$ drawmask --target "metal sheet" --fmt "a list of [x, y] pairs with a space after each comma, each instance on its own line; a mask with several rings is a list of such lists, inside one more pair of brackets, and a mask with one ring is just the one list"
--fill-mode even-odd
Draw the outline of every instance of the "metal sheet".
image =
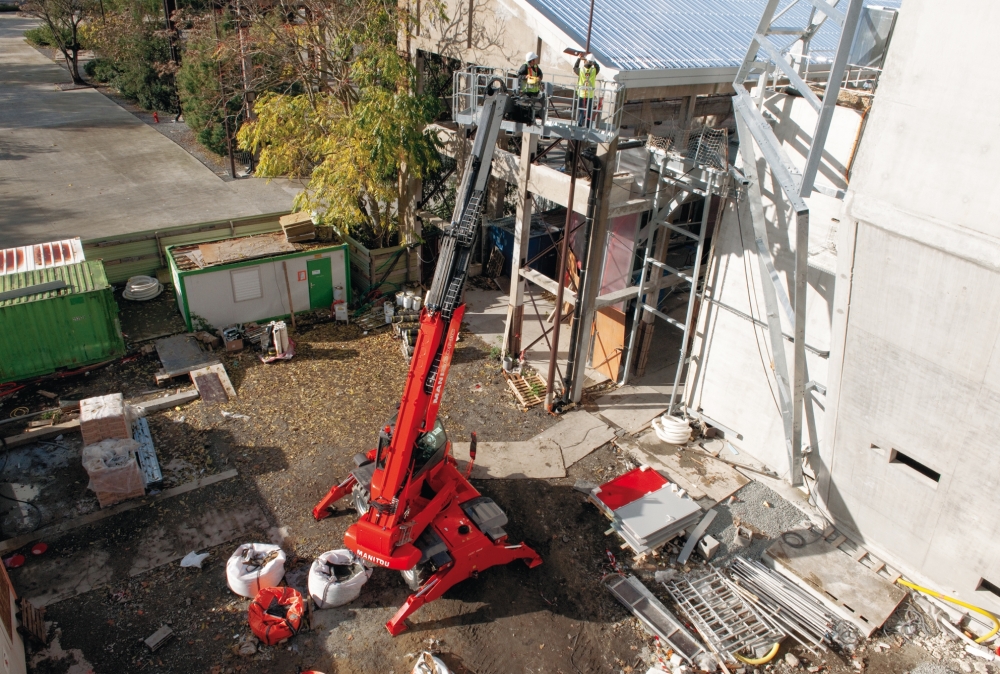
[[80, 238], [73, 238], [44, 243], [0, 250], [0, 275], [12, 274], [78, 263], [85, 260], [82, 244]]
[[675, 489], [677, 485], [670, 485], [642, 497], [616, 510], [615, 516], [637, 539], [645, 539], [670, 526], [674, 523], [683, 521], [701, 512], [700, 506], [690, 498], [681, 497]]
[[[622, 0], [613, 4], [598, 5], [594, 10], [591, 49], [600, 64], [622, 70], [688, 69], [699, 68], [736, 68], [740, 66], [765, 6], [765, 0], [742, 1], [738, 0]], [[528, 0], [529, 4], [581, 46], [586, 43], [589, 3], [574, 0]], [[819, 30], [810, 42], [810, 52], [820, 55], [835, 51], [839, 29], [833, 21]], [[807, 23], [811, 6], [808, 2], [801, 2], [783, 16], [783, 23], [798, 25]], [[902, 0], [872, 0], [866, 4], [899, 8]], [[796, 39], [788, 35], [787, 41], [775, 42], [783, 50]]]

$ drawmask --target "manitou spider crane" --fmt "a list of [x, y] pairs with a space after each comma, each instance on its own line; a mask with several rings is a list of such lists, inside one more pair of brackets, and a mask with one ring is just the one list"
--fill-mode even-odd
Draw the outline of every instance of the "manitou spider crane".
[[465, 309], [461, 297], [491, 169], [492, 156], [503, 120], [520, 114], [519, 107], [500, 79], [494, 79], [488, 87], [472, 152], [458, 189], [454, 217], [444, 234], [433, 281], [420, 316], [420, 327], [398, 412], [381, 428], [377, 447], [354, 458], [358, 467], [317, 504], [312, 512], [317, 521], [330, 515], [336, 502], [352, 492], [360, 518], [345, 533], [345, 545], [366, 562], [401, 571], [414, 592], [386, 625], [393, 636], [406, 630], [405, 618], [425, 604], [436, 599], [455, 584], [490, 567], [522, 559], [533, 569], [543, 561], [528, 545], [510, 543], [503, 527], [508, 517], [491, 499], [484, 497], [468, 482], [476, 452], [476, 436], [472, 434], [470, 461], [464, 473], [459, 472], [444, 429], [437, 415]]

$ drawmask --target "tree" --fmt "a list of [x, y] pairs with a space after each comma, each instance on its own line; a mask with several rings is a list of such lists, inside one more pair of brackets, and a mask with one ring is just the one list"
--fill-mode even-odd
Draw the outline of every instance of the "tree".
[[259, 176], [309, 177], [308, 187], [296, 198], [295, 209], [314, 211], [326, 222], [353, 232], [377, 248], [387, 245], [400, 227], [404, 242], [412, 242], [413, 200], [411, 177], [421, 178], [439, 163], [437, 136], [426, 129], [439, 112], [437, 97], [416, 93], [416, 72], [405, 53], [399, 52], [396, 42], [402, 22], [411, 20], [390, 7], [371, 5], [363, 23], [353, 29], [354, 57], [344, 61], [346, 70], [328, 69], [339, 75], [299, 95], [271, 93], [261, 96], [255, 108], [257, 119], [243, 126], [238, 136], [242, 147], [260, 153]]
[[94, 7], [92, 0], [28, 0], [21, 5], [22, 12], [40, 19], [50, 30], [55, 45], [63, 55], [73, 82], [77, 84], [86, 84], [79, 71], [79, 53], [82, 48], [80, 40], [80, 28]]
[[176, 112], [180, 110], [174, 79], [178, 67], [171, 59], [171, 41], [174, 36], [160, 26], [162, 11], [139, 2], [130, 6], [116, 7], [115, 3], [107, 2], [106, 10], [100, 19], [88, 23], [84, 42], [85, 46], [94, 49], [97, 58], [87, 64], [85, 71], [92, 77], [108, 82], [118, 90], [121, 95], [146, 109]]

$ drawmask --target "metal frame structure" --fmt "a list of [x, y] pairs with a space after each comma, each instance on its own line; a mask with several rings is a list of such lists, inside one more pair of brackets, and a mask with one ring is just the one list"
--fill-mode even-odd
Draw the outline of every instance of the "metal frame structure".
[[[776, 15], [779, 0], [769, 0], [733, 84], [735, 92], [733, 103], [738, 129], [743, 168], [749, 181], [748, 194], [758, 257], [762, 275], [771, 281], [763, 283], [768, 329], [789, 461], [788, 481], [793, 487], [802, 485], [802, 432], [806, 386], [805, 334], [809, 209], [805, 200], [815, 191], [842, 199], [844, 192], [815, 183], [864, 0], [835, 0], [832, 4], [822, 0], [796, 0]], [[774, 179], [792, 208], [795, 224], [795, 262], [792, 293], [786, 292], [775, 270], [767, 240], [761, 189], [761, 177], [758, 172], [754, 144], [758, 147]], [[791, 162], [763, 113], [764, 100], [780, 83], [794, 88], [817, 113], [817, 120], [805, 154], [806, 160], [801, 171]], [[803, 42], [803, 55], [808, 53], [809, 41], [827, 19], [837, 24], [841, 30], [836, 51], [831, 63], [821, 98], [803, 77], [803, 58], [796, 69], [792, 59], [775, 44], [775, 36], [794, 36]], [[799, 1], [812, 4], [807, 25], [801, 28], [776, 25], [776, 21]], [[793, 327], [794, 356], [790, 374], [785, 357], [779, 310], [785, 313]], [[749, 91], [750, 87], [756, 87], [756, 101]]]
[[[622, 383], [627, 383], [635, 361], [635, 353], [640, 321], [645, 311], [683, 331], [678, 363], [667, 414], [673, 414], [678, 401], [678, 390], [684, 368], [688, 360], [688, 351], [693, 324], [696, 298], [704, 254], [704, 246], [708, 231], [712, 196], [726, 197], [730, 196], [730, 177], [727, 171], [718, 168], [725, 165], [725, 158], [710, 156], [701, 151], [699, 136], [690, 140], [686, 158], [679, 153], [649, 145], [648, 171], [655, 171], [658, 176], [651, 217], [649, 221], [633, 319]], [[697, 242], [694, 265], [690, 275], [659, 260], [655, 250], [658, 232], [662, 241], [672, 232], [689, 238]], [[658, 309], [656, 299], [663, 285], [664, 271], [691, 285], [684, 323], [669, 316]], [[697, 234], [667, 221], [678, 207], [689, 200], [693, 196], [700, 196], [705, 201]], [[662, 194], [673, 190], [673, 196], [665, 203]]]

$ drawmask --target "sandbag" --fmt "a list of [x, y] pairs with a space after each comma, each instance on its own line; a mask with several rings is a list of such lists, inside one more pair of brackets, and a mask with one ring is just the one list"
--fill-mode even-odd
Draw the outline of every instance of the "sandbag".
[[344, 605], [354, 600], [359, 596], [361, 589], [372, 573], [372, 569], [366, 567], [347, 549], [324, 552], [314, 561], [309, 571], [308, 582], [309, 593], [318, 608], [323, 609]]
[[228, 586], [235, 593], [248, 598], [254, 598], [262, 589], [277, 587], [284, 575], [285, 553], [276, 545], [260, 543], [247, 543], [239, 546], [227, 562], [226, 569]]
[[256, 595], [248, 610], [249, 624], [254, 635], [264, 643], [273, 646], [281, 643], [292, 637], [299, 631], [305, 611], [305, 604], [302, 596], [295, 588], [287, 587], [264, 588]]
[[419, 654], [411, 674], [451, 674], [451, 672], [442, 661], [428, 652], [425, 651]]

